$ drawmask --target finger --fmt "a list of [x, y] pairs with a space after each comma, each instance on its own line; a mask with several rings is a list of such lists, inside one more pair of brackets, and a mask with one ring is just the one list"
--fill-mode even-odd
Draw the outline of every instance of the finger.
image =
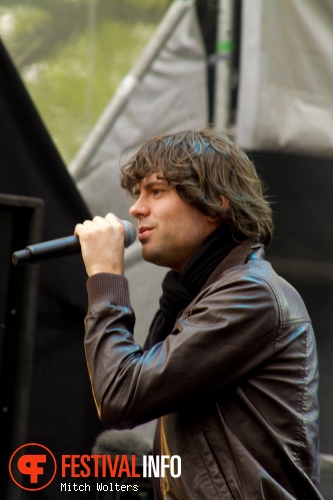
[[93, 221], [95, 220], [86, 220], [83, 222], [83, 226], [88, 229], [88, 228], [92, 228], [92, 229], [96, 226], [96, 222]]
[[93, 219], [93, 223], [95, 223], [95, 224], [104, 226], [106, 221], [104, 220], [106, 219], [100, 216], [95, 216]]
[[79, 236], [84, 230], [85, 229], [83, 223], [79, 223], [75, 226], [74, 231], [74, 235], [75, 235]]
[[109, 222], [111, 224], [115, 226], [121, 224], [120, 220], [116, 215], [112, 213], [108, 213], [105, 217], [105, 220]]
[[124, 226], [120, 219], [112, 213], [108, 213], [105, 217], [105, 219], [113, 228], [119, 230], [123, 235], [125, 231], [125, 230]]
[[82, 223], [78, 223], [75, 227], [74, 232], [75, 235], [80, 236], [86, 233], [89, 229], [93, 229], [96, 226], [94, 222], [90, 220], [86, 220]]

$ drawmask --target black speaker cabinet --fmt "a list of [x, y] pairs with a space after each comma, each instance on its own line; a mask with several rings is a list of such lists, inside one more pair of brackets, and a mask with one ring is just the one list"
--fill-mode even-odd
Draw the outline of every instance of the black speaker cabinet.
[[8, 465], [10, 457], [14, 450], [25, 441], [27, 425], [32, 365], [33, 359], [35, 326], [37, 297], [38, 293], [38, 266], [29, 265], [20, 267], [14, 266], [11, 259], [13, 252], [20, 249], [41, 239], [44, 202], [40, 199], [21, 196], [0, 194], [0, 311], [0, 443], [0, 481], [2, 492], [4, 484], [6, 489], [5, 495], [1, 494], [2, 498], [11, 499], [17, 499], [19, 494], [18, 488], [14, 488], [9, 476]]

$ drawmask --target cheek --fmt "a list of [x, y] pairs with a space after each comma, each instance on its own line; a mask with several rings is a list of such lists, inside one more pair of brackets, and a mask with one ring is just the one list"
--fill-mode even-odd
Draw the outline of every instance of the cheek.
[[182, 219], [179, 217], [178, 219], [176, 218], [172, 227], [166, 240], [166, 244], [170, 244], [176, 246], [179, 252], [183, 251], [187, 252], [189, 248], [191, 248], [196, 245], [197, 240], [196, 229], [192, 223], [186, 219]]

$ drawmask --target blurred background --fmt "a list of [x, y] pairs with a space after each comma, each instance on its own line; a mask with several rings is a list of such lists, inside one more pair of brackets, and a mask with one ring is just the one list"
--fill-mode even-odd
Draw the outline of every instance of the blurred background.
[[[128, 220], [129, 201], [119, 187], [119, 165], [149, 135], [192, 127], [210, 126], [227, 130], [250, 155], [265, 183], [275, 214], [275, 238], [267, 253], [275, 268], [301, 292], [312, 318], [317, 338], [320, 367], [320, 432], [323, 461], [322, 488], [325, 498], [333, 498], [329, 465], [333, 447], [333, 393], [331, 383], [333, 372], [333, 261], [332, 257], [333, 141], [333, 5], [330, 0], [172, 0], [0, 0], [0, 212], [1, 236], [0, 253], [0, 361], [1, 435], [0, 480], [6, 499], [27, 499], [33, 496], [52, 500], [59, 498], [60, 477], [44, 490], [32, 493], [19, 489], [8, 477], [8, 462], [13, 451], [24, 443], [35, 442], [49, 447], [58, 459], [63, 454], [89, 454], [103, 428], [98, 420], [85, 364], [83, 345], [83, 321], [86, 311], [85, 271], [79, 255], [59, 258], [33, 265], [16, 267], [11, 263], [12, 252], [31, 244], [72, 234], [76, 222], [111, 211]], [[126, 274], [130, 282], [132, 304], [137, 314], [136, 339], [142, 344], [161, 295], [160, 284], [165, 271], [141, 261], [138, 242], [126, 250]], [[138, 437], [151, 439], [154, 423], [136, 429]], [[72, 498], [73, 494], [61, 492], [61, 498]]]

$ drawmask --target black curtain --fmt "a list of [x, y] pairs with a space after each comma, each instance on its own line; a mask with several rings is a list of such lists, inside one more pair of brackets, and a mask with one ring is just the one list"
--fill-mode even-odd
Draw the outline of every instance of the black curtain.
[[[80, 254], [46, 261], [39, 264], [39, 287], [29, 416], [26, 442], [36, 442], [46, 446], [59, 458], [61, 454], [89, 454], [95, 438], [101, 429], [93, 399], [86, 367], [83, 346], [84, 327], [83, 322], [86, 311], [85, 271]], [[47, 131], [4, 46], [0, 40], [0, 191], [5, 194], [35, 197], [44, 200], [43, 241], [72, 234], [76, 223], [90, 218], [90, 214]], [[47, 489], [30, 494], [35, 498], [55, 499], [68, 498], [64, 492], [60, 494], [60, 474]], [[27, 491], [23, 498], [31, 498]], [[36, 243], [30, 240], [27, 244]]]

